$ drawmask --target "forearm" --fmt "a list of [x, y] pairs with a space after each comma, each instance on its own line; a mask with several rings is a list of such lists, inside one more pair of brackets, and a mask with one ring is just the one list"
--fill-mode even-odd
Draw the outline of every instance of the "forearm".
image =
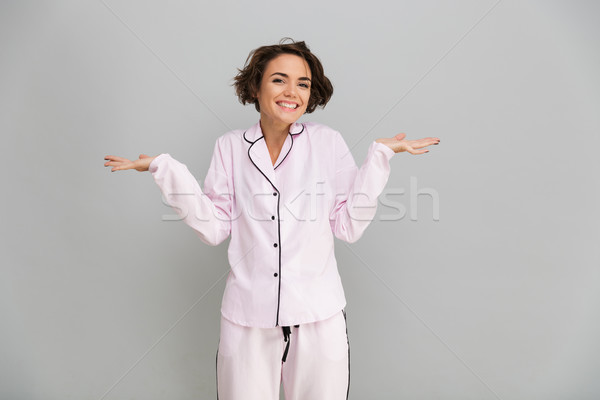
[[343, 195], [347, 196], [345, 202], [341, 202], [333, 213], [332, 226], [334, 233], [339, 239], [349, 242], [354, 242], [360, 238], [376, 214], [378, 196], [382, 193], [389, 177], [390, 171], [389, 161], [394, 154], [392, 150], [380, 143], [373, 143], [370, 147], [364, 163], [354, 174], [344, 173], [338, 179], [349, 182], [349, 191]]
[[165, 200], [176, 212], [187, 225], [194, 229], [202, 241], [210, 245], [216, 245], [220, 243], [229, 235], [230, 229], [229, 211], [217, 206], [210, 197], [203, 193], [198, 182], [189, 171], [186, 166], [165, 153], [158, 156], [151, 163], [149, 169]]

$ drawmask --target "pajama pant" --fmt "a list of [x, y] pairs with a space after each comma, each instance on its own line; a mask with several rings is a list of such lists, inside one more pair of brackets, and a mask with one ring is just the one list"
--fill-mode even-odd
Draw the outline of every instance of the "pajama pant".
[[237, 325], [224, 318], [221, 319], [221, 329], [219, 346], [217, 356], [217, 399], [222, 400], [278, 400], [281, 383], [287, 400], [347, 400], [349, 385], [349, 349], [346, 326], [345, 314], [341, 311], [329, 319], [290, 327], [256, 328]]

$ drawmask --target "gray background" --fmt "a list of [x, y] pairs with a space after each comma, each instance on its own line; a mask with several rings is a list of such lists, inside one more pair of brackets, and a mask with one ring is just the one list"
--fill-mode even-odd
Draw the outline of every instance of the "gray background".
[[[342, 132], [360, 164], [371, 140], [405, 131], [410, 137], [439, 136], [442, 143], [425, 156], [397, 155], [392, 161], [393, 171], [377, 217], [358, 244], [335, 244], [347, 295], [352, 364], [351, 399], [595, 399], [600, 397], [600, 292], [598, 146], [600, 93], [599, 2], [571, 1], [360, 2], [319, 2], [65, 1], [2, 1], [0, 8], [0, 126], [3, 152], [0, 293], [0, 399], [207, 399], [215, 397], [214, 357], [217, 345], [220, 301], [227, 269], [225, 244], [215, 248], [203, 245], [183, 222], [164, 221], [171, 215], [150, 175], [132, 171], [113, 173], [102, 166], [106, 153], [132, 157], [169, 152], [203, 181], [216, 138], [231, 129], [248, 127], [257, 121], [258, 113], [238, 103], [229, 84], [251, 49], [289, 36], [306, 41], [321, 59], [336, 88], [328, 108], [303, 118], [327, 124]], [[425, 188], [439, 198], [439, 209], [430, 195], [415, 195]]]

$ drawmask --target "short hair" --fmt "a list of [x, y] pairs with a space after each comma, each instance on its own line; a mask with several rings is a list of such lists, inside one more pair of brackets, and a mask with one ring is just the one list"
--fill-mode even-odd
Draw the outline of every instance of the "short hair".
[[[312, 113], [317, 106], [324, 107], [330, 99], [333, 93], [333, 86], [330, 80], [325, 76], [323, 67], [320, 61], [310, 50], [304, 41], [295, 42], [289, 38], [283, 38], [279, 44], [259, 47], [251, 51], [247, 58], [243, 69], [238, 69], [238, 74], [235, 76], [233, 85], [239, 100], [242, 104], [254, 104], [256, 110], [260, 112], [260, 106], [256, 95], [259, 90], [264, 72], [269, 62], [273, 59], [282, 54], [291, 54], [296, 55], [304, 59], [307, 63], [312, 74], [310, 96], [307, 107], [306, 113]], [[289, 39], [292, 43], [284, 43]]]

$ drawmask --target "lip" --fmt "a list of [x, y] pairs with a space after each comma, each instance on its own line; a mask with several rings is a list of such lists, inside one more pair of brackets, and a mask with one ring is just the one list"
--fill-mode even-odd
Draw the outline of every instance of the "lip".
[[[274, 103], [278, 106], [277, 107], [286, 112], [294, 112], [298, 110], [299, 106], [299, 104], [295, 102], [287, 101], [278, 101]], [[296, 108], [292, 109], [293, 108], [288, 108], [280, 105], [277, 103], [283, 103], [292, 104], [296, 105]]]

